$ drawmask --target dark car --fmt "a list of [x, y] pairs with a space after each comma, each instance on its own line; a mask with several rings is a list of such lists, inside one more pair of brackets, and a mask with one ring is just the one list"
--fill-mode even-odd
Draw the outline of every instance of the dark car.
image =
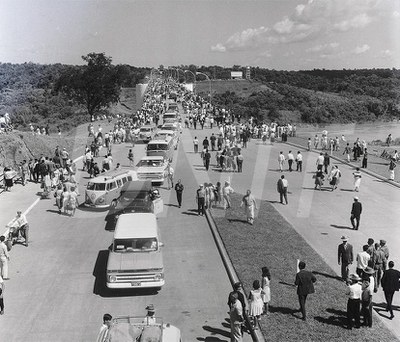
[[117, 199], [112, 205], [106, 219], [111, 224], [115, 223], [121, 214], [130, 213], [154, 213], [156, 214], [162, 210], [163, 204], [162, 199], [154, 193], [151, 181], [130, 181], [123, 185], [120, 196]]

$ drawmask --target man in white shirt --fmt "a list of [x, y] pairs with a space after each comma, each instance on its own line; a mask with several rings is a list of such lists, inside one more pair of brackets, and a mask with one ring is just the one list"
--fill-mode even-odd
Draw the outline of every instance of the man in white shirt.
[[363, 251], [358, 253], [356, 258], [357, 264], [356, 273], [357, 271], [358, 276], [362, 277], [363, 273], [363, 272], [368, 265], [368, 261], [370, 260], [370, 256], [367, 252], [369, 246], [368, 245], [364, 245], [363, 247]]
[[8, 269], [9, 253], [6, 244], [4, 243], [5, 239], [5, 237], [4, 236], [0, 236], [0, 266], [1, 270], [0, 274], [1, 276], [4, 280], [8, 280]]
[[278, 157], [279, 168], [280, 172], [283, 172], [283, 165], [285, 160], [285, 156], [284, 156], [282, 151], [281, 151]]
[[303, 157], [300, 151], [298, 151], [296, 158], [296, 171], [298, 171], [302, 172], [302, 167]]
[[321, 152], [317, 159], [316, 163], [317, 167], [317, 170], [322, 170], [324, 163], [324, 157], [322, 152]]
[[348, 296], [347, 311], [347, 319], [348, 323], [347, 328], [351, 330], [353, 326], [353, 318], [355, 322], [355, 328], [360, 328], [360, 305], [362, 290], [362, 285], [358, 282], [362, 279], [356, 274], [351, 274], [349, 277], [351, 283], [347, 286], [346, 295]]
[[288, 163], [289, 171], [292, 172], [292, 165], [294, 161], [294, 159], [295, 159], [293, 154], [292, 151], [289, 151], [288, 156], [287, 154]]

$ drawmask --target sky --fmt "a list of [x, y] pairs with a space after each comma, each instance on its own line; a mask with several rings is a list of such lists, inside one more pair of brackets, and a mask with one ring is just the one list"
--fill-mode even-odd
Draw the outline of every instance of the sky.
[[380, 68], [400, 68], [400, 40], [396, 34], [400, 33], [400, 0], [180, 0], [0, 0], [0, 63], [18, 63], [31, 62], [45, 64], [84, 64], [81, 56], [94, 52], [103, 52], [112, 58], [114, 64], [127, 64], [139, 67], [177, 66], [186, 65], [206, 66], [215, 65], [230, 67], [234, 65], [251, 66], [280, 70]]

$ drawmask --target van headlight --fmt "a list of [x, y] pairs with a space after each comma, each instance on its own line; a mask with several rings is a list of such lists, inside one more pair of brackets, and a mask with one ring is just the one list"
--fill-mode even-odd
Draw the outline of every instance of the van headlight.
[[154, 277], [156, 280], [160, 280], [163, 279], [163, 273], [156, 273]]
[[109, 282], [116, 282], [117, 281], [117, 277], [114, 275], [110, 275], [109, 278]]

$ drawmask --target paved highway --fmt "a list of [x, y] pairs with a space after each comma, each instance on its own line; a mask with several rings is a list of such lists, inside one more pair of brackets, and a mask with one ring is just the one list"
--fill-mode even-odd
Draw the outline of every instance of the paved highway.
[[[227, 295], [231, 287], [205, 218], [195, 215], [194, 194], [198, 184], [183, 146], [190, 146], [186, 140], [175, 153], [174, 164], [176, 179], [181, 178], [185, 186], [183, 206], [180, 210], [176, 205], [175, 191], [161, 190], [165, 206], [158, 220], [160, 226], [164, 257], [166, 284], [159, 293], [148, 291], [128, 291], [110, 292], [104, 286], [107, 251], [112, 239], [112, 232], [105, 230], [105, 212], [79, 208], [73, 218], [58, 214], [53, 199], [40, 201], [28, 214], [31, 240], [28, 248], [17, 244], [11, 251], [10, 278], [6, 283], [5, 314], [0, 321], [1, 341], [95, 341], [103, 313], [108, 312], [115, 316], [122, 315], [144, 315], [146, 304], [153, 303], [156, 308], [156, 314], [182, 330], [183, 341], [229, 341], [229, 326], [227, 322]], [[9, 201], [0, 198], [0, 207], [6, 209], [7, 215], [2, 215], [1, 224], [8, 223], [17, 208], [26, 209], [36, 197], [37, 185], [29, 184], [28, 188], [15, 187], [12, 193], [7, 193]], [[128, 143], [114, 146], [113, 151], [114, 163], [127, 164]], [[80, 202], [84, 200], [84, 186], [88, 181], [86, 173], [79, 172], [80, 192]], [[144, 145], [135, 145], [135, 161], [144, 155]]]

